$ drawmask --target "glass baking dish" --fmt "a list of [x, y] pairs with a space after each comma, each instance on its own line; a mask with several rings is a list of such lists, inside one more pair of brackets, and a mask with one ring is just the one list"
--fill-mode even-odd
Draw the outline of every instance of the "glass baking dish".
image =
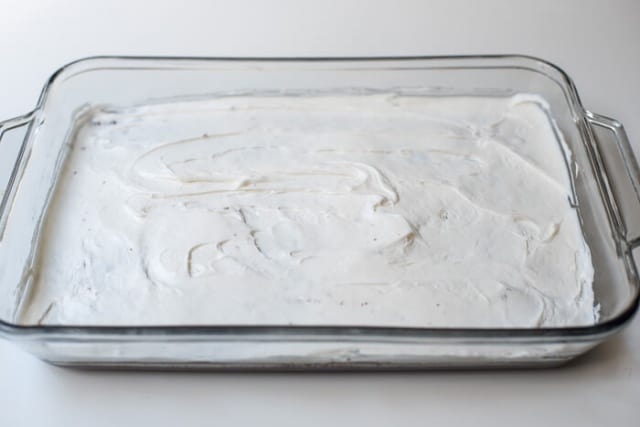
[[[67, 366], [156, 368], [263, 369], [386, 369], [557, 366], [591, 349], [627, 324], [638, 308], [639, 286], [636, 259], [640, 236], [640, 171], [620, 122], [584, 110], [571, 79], [558, 67], [542, 60], [524, 56], [454, 56], [445, 57], [373, 58], [322, 58], [286, 59], [94, 57], [77, 61], [58, 69], [46, 84], [35, 109], [28, 114], [0, 123], [0, 157], [16, 159], [12, 169], [1, 184], [5, 189], [0, 208], [0, 334], [47, 362]], [[532, 93], [544, 98], [572, 153], [568, 165], [585, 238], [590, 248], [595, 272], [593, 287], [601, 318], [594, 326], [558, 328], [436, 328], [352, 326], [216, 325], [135, 326], [87, 326], [76, 324], [44, 325], [20, 323], [18, 313], [30, 286], [34, 255], [45, 211], [59, 172], [63, 151], [82, 112], [96, 105], [130, 106], [171, 99], [189, 99], [236, 91], [241, 93], [290, 91], [393, 90], [399, 87], [417, 87], [432, 95], [503, 96], [518, 93]]]

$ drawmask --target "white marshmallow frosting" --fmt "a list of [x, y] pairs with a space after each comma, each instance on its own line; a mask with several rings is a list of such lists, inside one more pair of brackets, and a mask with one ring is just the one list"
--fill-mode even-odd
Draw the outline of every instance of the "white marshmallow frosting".
[[228, 96], [207, 100], [151, 104], [132, 108], [94, 108], [74, 135], [44, 222], [30, 298], [21, 316], [26, 323], [102, 325], [172, 325], [181, 324], [242, 325], [363, 325], [429, 327], [546, 327], [593, 324], [597, 316], [592, 288], [593, 270], [572, 195], [565, 146], [543, 99], [526, 93], [508, 97], [439, 97], [394, 93], [355, 94]]

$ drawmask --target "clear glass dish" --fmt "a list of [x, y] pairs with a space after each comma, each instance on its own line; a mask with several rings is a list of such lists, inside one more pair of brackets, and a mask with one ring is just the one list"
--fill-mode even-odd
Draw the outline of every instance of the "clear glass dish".
[[[306, 59], [162, 58], [99, 57], [80, 60], [62, 67], [48, 80], [36, 108], [28, 114], [0, 123], [0, 157], [16, 159], [13, 167], [0, 183], [5, 190], [0, 207], [0, 334], [42, 359], [57, 365], [99, 367], [249, 369], [392, 369], [521, 366], [549, 366], [561, 364], [591, 349], [627, 324], [638, 308], [639, 284], [636, 263], [640, 241], [640, 173], [621, 123], [584, 110], [571, 79], [560, 68], [539, 59], [522, 56], [460, 56], [448, 57]], [[560, 328], [434, 328], [254, 325], [250, 326], [139, 326], [27, 325], [16, 320], [32, 276], [33, 259], [45, 210], [54, 187], [63, 151], [82, 112], [94, 105], [135, 105], [161, 100], [210, 96], [223, 92], [308, 91], [352, 89], [392, 90], [398, 87], [417, 87], [435, 95], [490, 96], [530, 92], [544, 97], [573, 155], [569, 165], [585, 237], [591, 250], [595, 272], [594, 285], [595, 298], [600, 307], [600, 321], [592, 326]]]

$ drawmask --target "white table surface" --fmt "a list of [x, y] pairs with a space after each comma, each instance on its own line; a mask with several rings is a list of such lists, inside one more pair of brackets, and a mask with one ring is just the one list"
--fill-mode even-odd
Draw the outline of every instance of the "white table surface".
[[[640, 140], [640, 2], [634, 1], [398, 1], [175, 1], [173, 8], [160, 1], [128, 0], [123, 2], [55, 1], [0, 1], [0, 118], [14, 117], [33, 108], [45, 79], [58, 67], [80, 57], [108, 54], [215, 56], [358, 56], [491, 53], [523, 53], [541, 57], [562, 66], [574, 79], [586, 108], [622, 120], [638, 152]], [[65, 370], [45, 364], [0, 339], [0, 427], [26, 425], [94, 426], [129, 425], [330, 425], [338, 423], [389, 425], [558, 425], [575, 426], [595, 425], [640, 426], [640, 316], [626, 331], [579, 360], [561, 369], [535, 371], [330, 374], [114, 373]]]

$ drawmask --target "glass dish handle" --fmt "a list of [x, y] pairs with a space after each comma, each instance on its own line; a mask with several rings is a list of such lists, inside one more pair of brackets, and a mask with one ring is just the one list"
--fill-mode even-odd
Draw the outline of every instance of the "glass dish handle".
[[34, 111], [24, 115], [0, 122], [0, 242], [2, 241], [3, 235], [17, 187], [16, 183], [19, 181], [24, 171], [25, 161], [26, 139], [34, 119]]
[[587, 111], [587, 117], [595, 142], [595, 146], [602, 170], [600, 174], [606, 191], [609, 196], [614, 217], [621, 236], [632, 249], [640, 245], [640, 169], [622, 124], [616, 120]]

